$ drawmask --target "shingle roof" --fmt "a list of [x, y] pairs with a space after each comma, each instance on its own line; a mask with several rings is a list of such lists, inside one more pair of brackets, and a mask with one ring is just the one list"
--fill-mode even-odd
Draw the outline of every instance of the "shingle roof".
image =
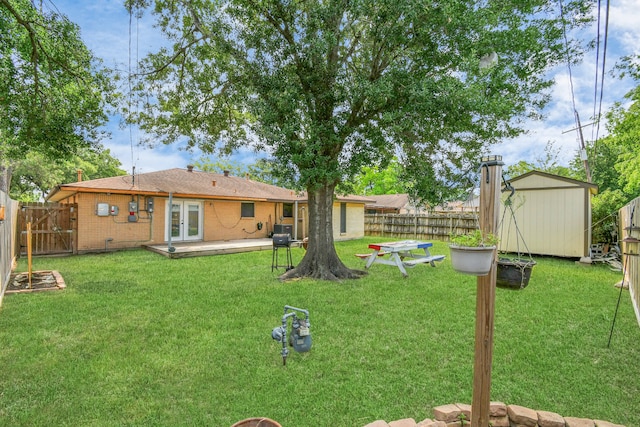
[[302, 199], [294, 191], [252, 180], [247, 178], [178, 168], [140, 174], [97, 179], [60, 185], [50, 193], [47, 199], [51, 201], [55, 201], [63, 199], [74, 193], [81, 192], [106, 192], [126, 194], [154, 194], [159, 195], [172, 193], [180, 197], [219, 198], [236, 199], [293, 201]]
[[386, 195], [375, 195], [370, 197], [373, 201], [373, 203], [367, 203], [365, 207], [372, 208], [389, 208], [400, 209], [406, 207], [409, 203], [409, 199], [408, 194], [390, 194]]
[[[47, 200], [53, 202], [62, 200], [76, 193], [87, 192], [126, 194], [142, 194], [162, 196], [171, 193], [177, 197], [191, 197], [217, 199], [261, 200], [290, 202], [306, 200], [306, 194], [242, 177], [177, 168], [140, 174], [97, 179], [59, 185], [48, 195]], [[369, 200], [358, 196], [344, 196], [337, 199], [364, 203]]]

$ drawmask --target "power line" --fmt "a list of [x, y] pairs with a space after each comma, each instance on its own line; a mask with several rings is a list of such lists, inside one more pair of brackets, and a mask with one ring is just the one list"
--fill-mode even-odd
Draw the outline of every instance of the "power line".
[[[601, 2], [602, 1], [598, 0], [597, 7], [597, 24], [596, 47], [596, 57], [595, 76], [594, 93], [593, 116], [593, 120], [597, 120], [596, 112], [597, 104], [598, 83], [599, 77], [599, 71], [598, 67], [600, 55], [600, 38], [601, 36], [600, 31], [601, 23], [600, 25], [601, 15]], [[592, 128], [592, 140], [593, 138], [594, 127]]]
[[561, 18], [563, 25], [563, 34], [567, 58], [567, 65], [569, 76], [571, 95], [575, 121], [579, 139], [580, 147], [580, 152], [588, 182], [591, 182], [591, 175], [588, 162], [588, 159], [586, 155], [586, 150], [579, 116], [576, 105], [571, 64], [569, 45], [566, 30], [564, 11], [562, 0], [559, 0]]
[[[598, 114], [593, 118], [597, 121], [596, 130], [594, 141], [594, 147], [599, 138], [600, 122], [603, 98], [604, 88], [604, 81], [606, 69], [605, 67], [606, 63], [606, 56], [608, 41], [608, 33], [610, 9], [610, 2], [611, 1], [607, 0], [606, 8], [605, 21], [604, 40], [603, 47], [602, 64], [602, 68], [600, 82], [600, 93], [598, 105]], [[598, 80], [596, 78], [596, 91], [597, 89]], [[594, 104], [594, 113], [595, 111], [595, 102]], [[596, 62], [596, 68], [598, 63]], [[599, 33], [599, 27], [598, 30]]]
[[[136, 72], [133, 72], [132, 61], [132, 43], [133, 39], [132, 35], [133, 19], [133, 6], [129, 4], [128, 51], [128, 98], [129, 114], [131, 114], [133, 107], [133, 79], [137, 77], [137, 66], [139, 59], [139, 14], [136, 14], [135, 43], [135, 50]], [[135, 139], [133, 126], [130, 122], [129, 127], [129, 134], [131, 157], [131, 164], [134, 172], [136, 162], [139, 158], [135, 159], [134, 139], [138, 140], [137, 130]], [[135, 113], [138, 113], [138, 101], [136, 97], [135, 106]], [[139, 146], [136, 142], [135, 146]]]
[[[128, 105], [128, 114], [131, 114], [132, 104], [132, 68], [131, 64], [132, 54], [132, 30], [133, 8], [132, 4], [129, 7], [129, 14], [128, 37]], [[131, 123], [129, 123], [129, 134], [131, 157], [131, 163], [133, 167], [134, 161], [133, 133], [133, 131]]]

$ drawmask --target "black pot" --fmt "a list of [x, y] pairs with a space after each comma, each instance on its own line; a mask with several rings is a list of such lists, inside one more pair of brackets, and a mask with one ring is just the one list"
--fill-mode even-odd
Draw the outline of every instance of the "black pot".
[[528, 285], [531, 275], [532, 269], [536, 262], [531, 260], [499, 258], [497, 264], [497, 274], [496, 285], [503, 288], [522, 289]]

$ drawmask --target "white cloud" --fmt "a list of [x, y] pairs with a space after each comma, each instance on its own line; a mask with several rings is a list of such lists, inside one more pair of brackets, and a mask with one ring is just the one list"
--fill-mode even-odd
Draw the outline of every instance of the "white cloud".
[[[131, 30], [132, 38], [129, 37], [129, 15], [121, 1], [105, 0], [82, 1], [78, 0], [57, 0], [56, 7], [81, 26], [83, 37], [88, 46], [110, 66], [127, 67], [130, 47], [134, 59], [159, 46], [162, 41], [153, 25], [152, 17], [148, 11], [142, 19], [133, 19]], [[505, 142], [491, 149], [492, 153], [502, 154], [507, 166], [521, 160], [533, 161], [544, 154], [544, 149], [548, 141], [552, 141], [561, 151], [561, 161], [567, 164], [574, 156], [579, 147], [576, 131], [567, 132], [575, 127], [573, 103], [567, 65], [560, 65], [550, 73], [556, 84], [552, 90], [553, 100], [544, 113], [546, 118], [541, 122], [530, 122], [525, 125], [530, 133], [517, 139]], [[124, 168], [129, 172], [134, 164], [138, 173], [183, 166], [199, 158], [199, 154], [191, 154], [178, 150], [178, 146], [164, 146], [151, 149], [137, 148], [137, 140], [131, 141], [128, 130], [121, 130], [109, 125], [114, 137], [104, 143], [122, 163]], [[609, 34], [606, 63], [608, 73], [621, 56], [640, 53], [640, 25], [636, 22], [640, 11], [640, 0], [621, 0], [610, 5]], [[601, 68], [601, 62], [596, 64], [595, 51], [587, 54], [582, 64], [572, 67], [572, 73], [576, 107], [583, 125], [591, 122], [595, 106], [598, 110], [599, 89], [595, 85], [596, 69]], [[607, 73], [604, 80], [603, 114], [615, 101], [623, 101], [623, 95], [633, 87], [633, 82], [616, 80]], [[596, 40], [597, 25], [594, 21], [590, 29], [582, 32], [584, 39]], [[256, 154], [248, 150], [242, 150], [235, 158], [246, 163]], [[594, 139], [595, 135], [591, 127], [585, 127], [583, 133], [586, 140]], [[603, 136], [606, 127], [601, 123], [599, 137]], [[601, 26], [601, 35], [604, 35], [604, 20]]]

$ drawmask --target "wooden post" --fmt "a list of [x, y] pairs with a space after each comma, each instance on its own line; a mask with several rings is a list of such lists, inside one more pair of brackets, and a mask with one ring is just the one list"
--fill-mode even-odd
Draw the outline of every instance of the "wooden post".
[[32, 287], [32, 226], [31, 222], [27, 222], [27, 249], [28, 271], [28, 288], [31, 289]]
[[[494, 260], [489, 274], [485, 276], [478, 276], [477, 280], [475, 346], [473, 391], [471, 422], [472, 427], [489, 427], [489, 417], [493, 344], [496, 278], [496, 261]], [[480, 228], [484, 234], [495, 233], [498, 225], [500, 189], [503, 163], [500, 156], [488, 156], [482, 158], [480, 189], [479, 212]]]

